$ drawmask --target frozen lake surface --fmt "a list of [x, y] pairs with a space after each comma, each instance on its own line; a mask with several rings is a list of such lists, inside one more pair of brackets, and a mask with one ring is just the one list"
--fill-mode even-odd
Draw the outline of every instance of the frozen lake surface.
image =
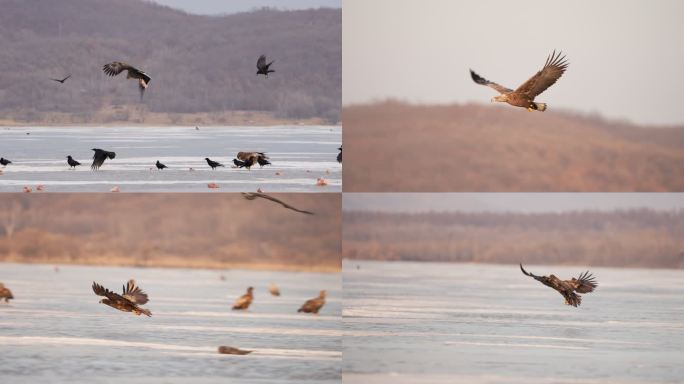
[[[343, 368], [345, 384], [416, 383], [684, 383], [684, 270], [659, 270], [592, 268], [599, 284], [596, 292], [583, 295], [582, 305], [577, 308], [564, 305], [562, 295], [522, 274], [517, 265], [487, 265], [356, 261], [347, 259], [343, 264], [344, 300], [343, 320], [344, 328]], [[527, 270], [538, 275], [555, 274], [564, 279], [577, 276], [582, 268], [526, 265]]]
[[[341, 283], [339, 274], [327, 274], [236, 270], [224, 271], [172, 269], [62, 266], [56, 273], [52, 266], [0, 264], [0, 281], [12, 290], [16, 299], [7, 304], [0, 303], [0, 382], [8, 383], [334, 383], [341, 381]], [[122, 285], [128, 278], [135, 278], [142, 289], [149, 294], [150, 300], [144, 307], [152, 311], [151, 318], [118, 311], [98, 302], [101, 298], [92, 292], [91, 285], [94, 280], [119, 293]], [[317, 296], [320, 289], [328, 289], [328, 299], [319, 316], [297, 312], [298, 307], [308, 299]], [[255, 299], [248, 312], [233, 311], [229, 308], [250, 284], [255, 288]], [[245, 356], [217, 354], [217, 348], [221, 344], [255, 351]], [[282, 295], [274, 298], [266, 289], [272, 281], [279, 285]], [[219, 279], [220, 274], [225, 275], [225, 282]]]
[[[0, 192], [19, 192], [26, 186], [44, 185], [47, 192], [107, 192], [116, 186], [123, 192], [236, 192], [254, 191], [259, 187], [265, 192], [341, 192], [342, 166], [335, 160], [342, 141], [342, 129], [338, 126], [277, 126], [273, 127], [201, 127], [199, 131], [191, 127], [0, 127], [0, 156], [12, 160], [13, 164], [0, 169]], [[232, 160], [239, 151], [253, 151], [266, 152], [273, 165], [260, 169], [258, 165], [249, 170], [232, 168]], [[92, 148], [100, 148], [117, 153], [115, 160], [106, 160], [99, 172], [91, 172]], [[212, 171], [205, 161], [206, 157], [224, 164], [225, 168]], [[83, 164], [75, 170], [69, 170], [66, 159], [67, 154]], [[158, 172], [155, 166], [157, 159], [170, 168]], [[329, 184], [323, 187], [315, 185], [318, 178], [324, 178]], [[208, 189], [209, 182], [219, 184], [219, 189]]]

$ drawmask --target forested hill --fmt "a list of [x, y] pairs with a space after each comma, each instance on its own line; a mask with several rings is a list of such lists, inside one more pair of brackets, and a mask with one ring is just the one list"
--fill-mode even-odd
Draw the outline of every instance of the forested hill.
[[[39, 120], [42, 115], [63, 112], [80, 115], [86, 120], [101, 111], [113, 108], [143, 110], [152, 113], [212, 113], [230, 111], [262, 111], [277, 117], [297, 119], [320, 118], [332, 122], [340, 121], [341, 96], [341, 9], [320, 9], [289, 11], [266, 9], [224, 16], [199, 16], [138, 0], [0, 0], [0, 113], [28, 121]], [[125, 80], [125, 73], [112, 79], [103, 74], [102, 65], [115, 60], [127, 62], [144, 70], [153, 78], [141, 105], [136, 82]], [[256, 75], [256, 60], [260, 54], [266, 54], [276, 70], [268, 79]], [[74, 76], [62, 85], [49, 79], [63, 77], [70, 73]]]

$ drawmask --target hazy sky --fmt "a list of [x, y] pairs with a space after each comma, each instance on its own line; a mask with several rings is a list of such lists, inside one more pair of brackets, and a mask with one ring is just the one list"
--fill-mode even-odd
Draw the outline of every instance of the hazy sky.
[[538, 97], [537, 101], [548, 102], [550, 110], [571, 109], [587, 113], [598, 112], [607, 117], [651, 124], [684, 124], [684, 102], [681, 95], [684, 84], [684, 0], [599, 0], [547, 1], [531, 0], [504, 1], [496, 0], [461, 1], [446, 0], [345, 0], [343, 12], [343, 101], [345, 105], [392, 98], [421, 103], [488, 102], [496, 93], [489, 88], [474, 85], [467, 70], [471, 68], [487, 79], [514, 89], [542, 67], [548, 54], [555, 49], [563, 50], [570, 62], [569, 69], [556, 85]]
[[248, 11], [252, 9], [266, 6], [284, 9], [300, 9], [324, 7], [330, 7], [341, 8], [341, 0], [151, 0], [157, 3], [180, 9], [190, 13], [201, 14], [224, 14]]
[[572, 211], [581, 210], [608, 210], [646, 207], [661, 210], [684, 210], [684, 193], [394, 193], [390, 194], [374, 193], [344, 193], [343, 198], [343, 211], [369, 211], [408, 212], [441, 211], [486, 212], [523, 212], [527, 213]]

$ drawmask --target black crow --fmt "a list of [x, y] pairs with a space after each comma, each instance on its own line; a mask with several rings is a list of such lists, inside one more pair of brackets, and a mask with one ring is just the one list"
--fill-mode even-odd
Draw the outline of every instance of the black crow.
[[156, 161], [156, 166], [158, 170], [164, 170], [162, 169], [167, 168], [167, 166], [159, 162], [159, 160]]
[[123, 71], [127, 71], [127, 79], [138, 79], [139, 82], [140, 96], [141, 101], [145, 91], [151, 81], [151, 77], [143, 71], [138, 69], [123, 62], [112, 62], [103, 66], [103, 71], [109, 76], [115, 76]]
[[342, 146], [341, 146], [337, 149], [340, 151], [338, 155], [337, 154], [337, 159], [338, 163], [342, 163]]
[[216, 167], [224, 167], [224, 165], [218, 162], [210, 160], [209, 158], [205, 158], [205, 159], [210, 167], [211, 167], [214, 171]]
[[312, 215], [315, 213], [309, 211], [301, 210], [290, 205], [285, 203], [282, 201], [264, 193], [256, 192], [243, 193], [242, 194], [245, 199], [249, 200], [253, 200], [257, 198], [261, 198], [272, 201], [281, 205], [286, 208], [297, 212]]
[[93, 158], [93, 162], [90, 169], [97, 170], [102, 166], [104, 162], [107, 158], [114, 159], [116, 155], [114, 152], [110, 152], [102, 149], [97, 148], [93, 148], [94, 153]]
[[70, 74], [65, 77], [66, 78], [60, 79], [56, 79], [52, 78], [50, 79], [56, 82], [62, 83], [62, 84], [73, 75]]
[[248, 169], [249, 170], [254, 163], [254, 159], [252, 158], [247, 158], [247, 159], [243, 161], [238, 159], [233, 159], [233, 163], [239, 168], [243, 168], [244, 167]]
[[268, 63], [266, 63], [266, 57], [265, 55], [261, 55], [258, 59], [257, 64], [258, 71], [257, 71], [256, 75], [262, 74], [266, 76], [267, 78], [269, 73], [276, 72], [273, 70], [269, 69], [270, 65], [273, 64], [274, 60]]
[[81, 163], [73, 159], [71, 155], [68, 155], [67, 157], [67, 161], [70, 168], [74, 168], [75, 170], [75, 167], [81, 165]]
[[272, 163], [266, 158], [262, 157], [258, 157], [257, 160], [257, 161], [261, 168], [262, 167], [266, 165], [271, 165]]
[[8, 166], [6, 165], [13, 163], [10, 160], [3, 158], [0, 157], [0, 164], [4, 166]]

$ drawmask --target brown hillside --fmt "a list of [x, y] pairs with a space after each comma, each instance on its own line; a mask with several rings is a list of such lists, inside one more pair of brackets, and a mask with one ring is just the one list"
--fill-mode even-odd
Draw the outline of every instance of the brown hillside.
[[519, 263], [658, 268], [684, 268], [684, 212], [659, 212], [644, 209], [638, 210], [607, 212], [594, 212], [590, 211], [540, 214], [493, 213], [424, 213], [420, 214], [353, 212], [344, 212], [343, 257], [354, 259], [488, 263]]
[[345, 107], [343, 113], [345, 158], [344, 177], [344, 191], [355, 192], [538, 191], [684, 191], [684, 127], [661, 128], [643, 127], [557, 112], [529, 113], [522, 109], [473, 105], [433, 106], [416, 106], [393, 102], [379, 104]]
[[[341, 106], [341, 9], [321, 9], [286, 11], [267, 9], [223, 16], [207, 16], [193, 15], [141, 0], [0, 0], [0, 102], [0, 113], [3, 119], [23, 122], [48, 121], [56, 113], [71, 113], [75, 122], [108, 122], [102, 112], [114, 107], [124, 107], [114, 121], [138, 121], [139, 112], [184, 114], [234, 111], [254, 111], [267, 112], [279, 118], [299, 119], [316, 118], [331, 122], [339, 122]], [[127, 62], [144, 70], [153, 78], [141, 104], [136, 83], [124, 80], [125, 74], [112, 79], [102, 73], [102, 65], [115, 60]], [[274, 60], [275, 73], [267, 79], [256, 75], [256, 60], [261, 53]], [[71, 72], [74, 76], [61, 85], [49, 79], [62, 77]]]
[[340, 267], [341, 198], [339, 194], [273, 194], [279, 198], [295, 206], [316, 212], [313, 216], [299, 214], [267, 201], [247, 201], [239, 194], [203, 195], [193, 194], [75, 194], [39, 195], [5, 194], [0, 202], [0, 261], [58, 263], [225, 268], [239, 267], [337, 271]]

